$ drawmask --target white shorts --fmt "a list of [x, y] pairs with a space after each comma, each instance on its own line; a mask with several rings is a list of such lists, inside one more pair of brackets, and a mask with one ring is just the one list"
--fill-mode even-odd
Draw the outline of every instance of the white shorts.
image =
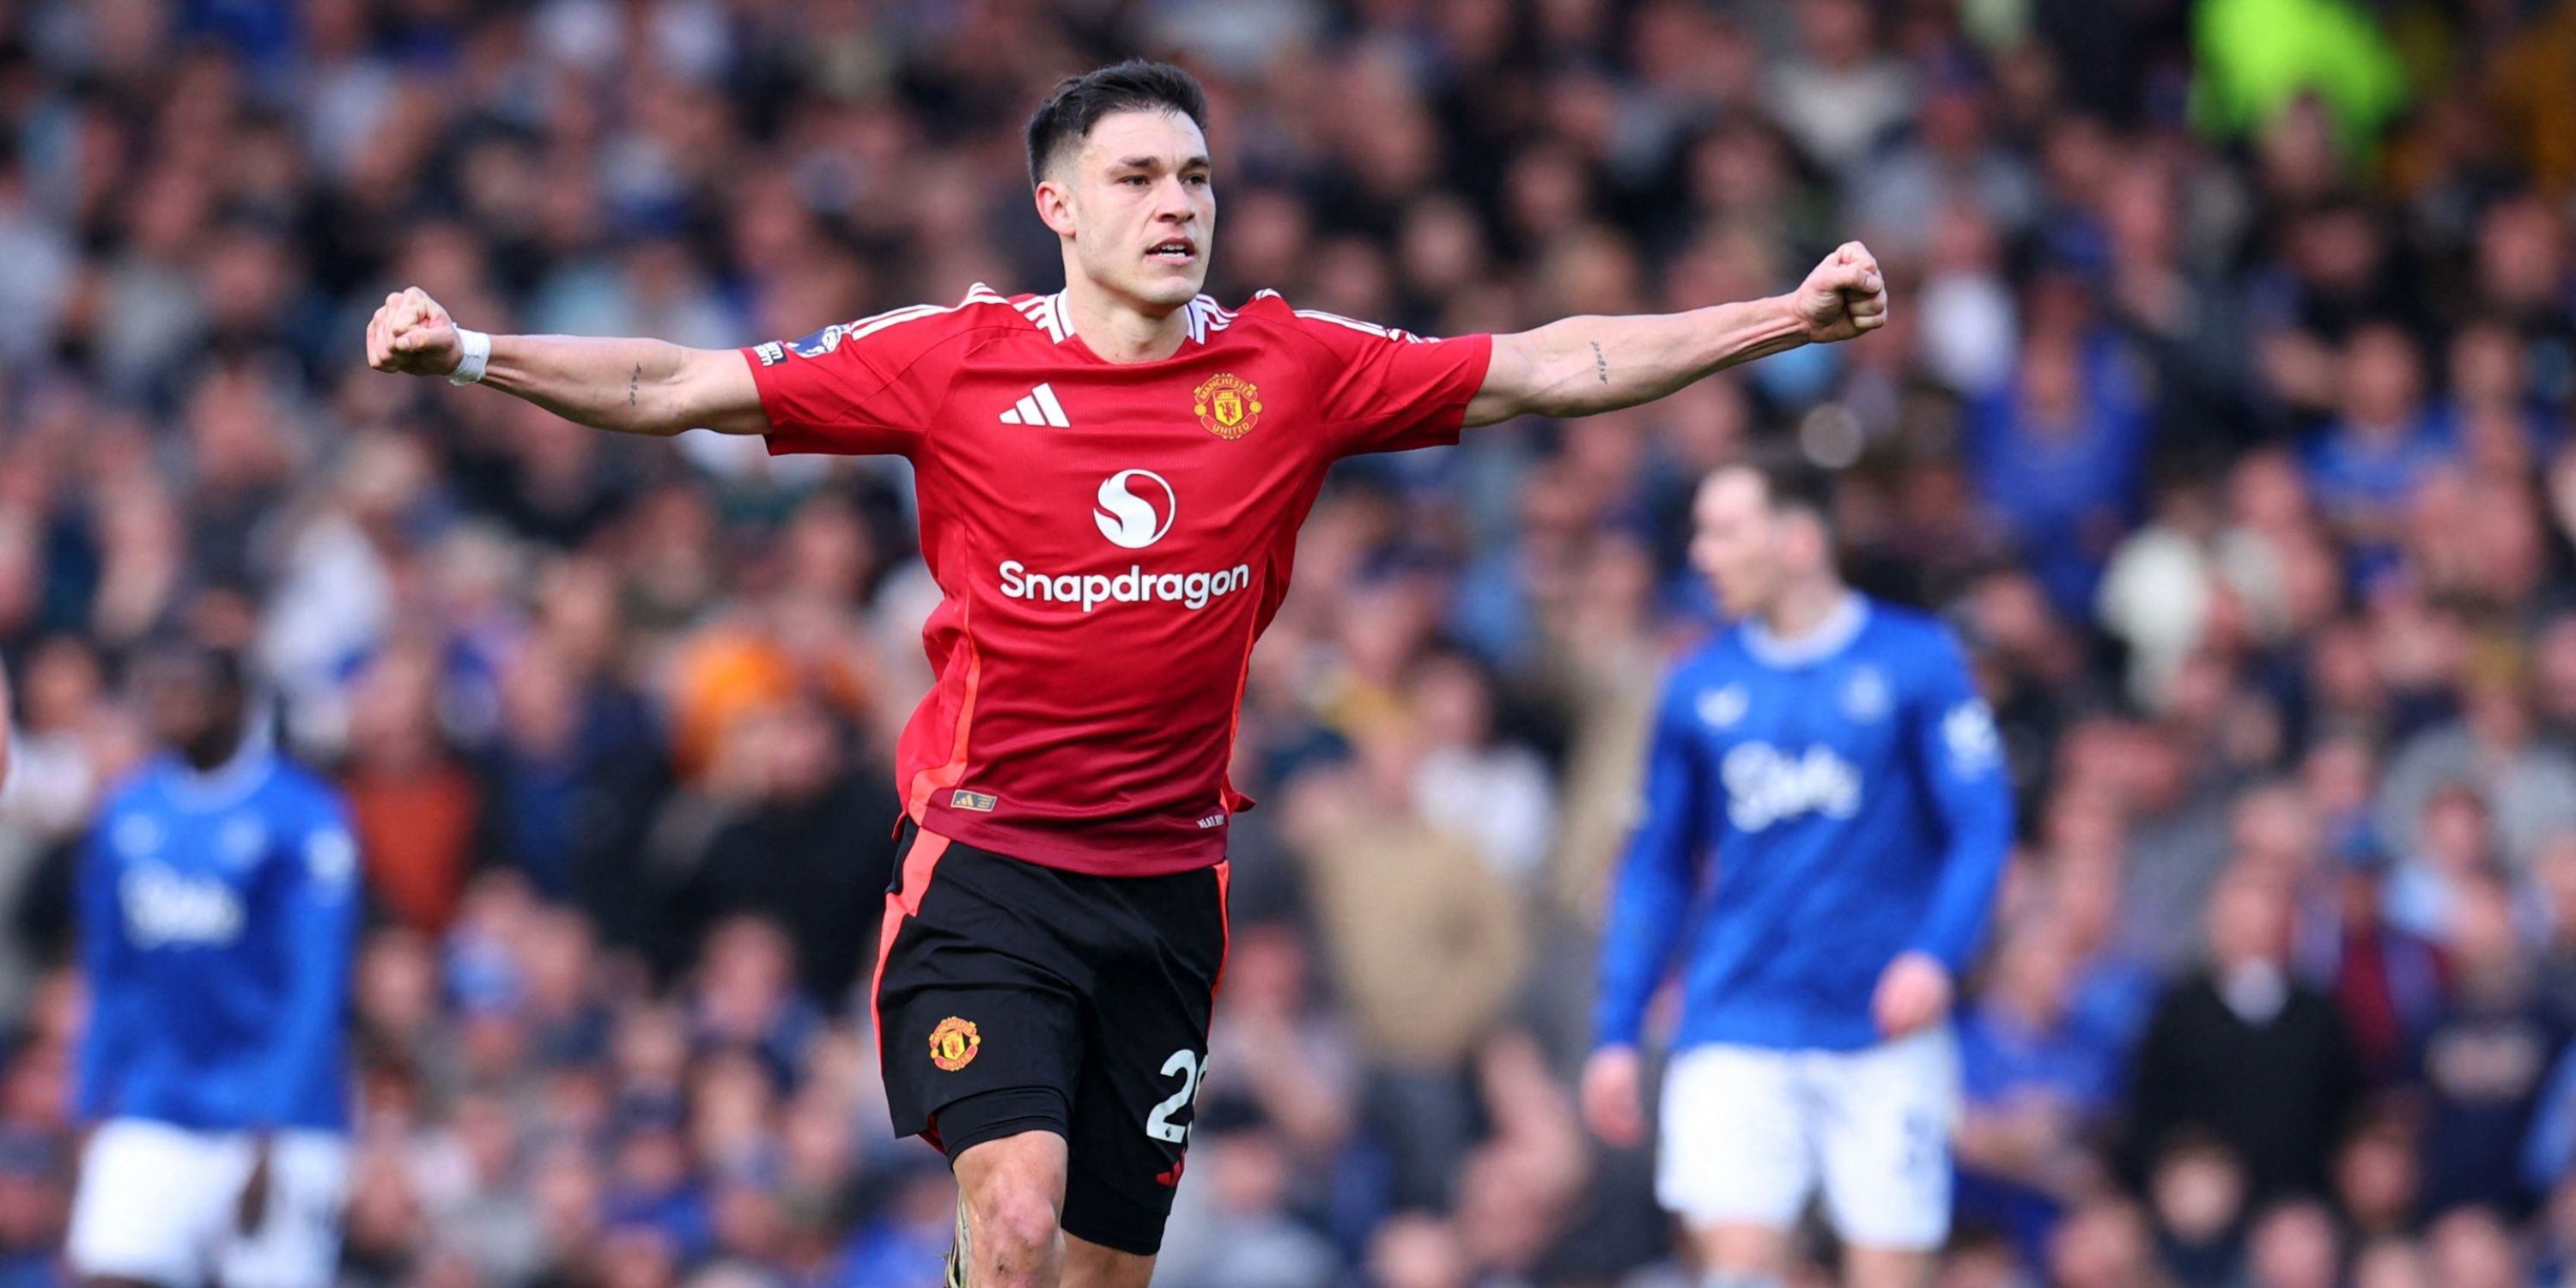
[[348, 1188], [349, 1148], [344, 1136], [301, 1130], [279, 1132], [272, 1151], [268, 1197], [262, 1226], [246, 1236], [237, 1230], [238, 1204], [253, 1163], [252, 1142], [246, 1133], [196, 1132], [149, 1120], [119, 1119], [100, 1124], [85, 1148], [66, 1247], [67, 1258], [77, 1276], [134, 1279], [170, 1288], [191, 1288], [218, 1281], [226, 1288], [328, 1288], [336, 1276], [341, 1220]]
[[1950, 1135], [1960, 1114], [1956, 1043], [1946, 1027], [1862, 1051], [1790, 1051], [1723, 1045], [1693, 1047], [1673, 1057], [1663, 1085], [1657, 1196], [1662, 1205], [1694, 1227], [1749, 1225], [1786, 1229], [1796, 1224], [1821, 1181], [1829, 1215], [1842, 1239], [1861, 1246], [1898, 1251], [1934, 1251], [1947, 1239], [1951, 1204]]

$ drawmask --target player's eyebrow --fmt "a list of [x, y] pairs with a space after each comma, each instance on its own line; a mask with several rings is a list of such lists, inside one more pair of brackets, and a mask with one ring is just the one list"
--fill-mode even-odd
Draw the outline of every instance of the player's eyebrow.
[[[1134, 156], [1120, 159], [1112, 165], [1116, 169], [1135, 169], [1152, 170], [1158, 168], [1162, 158], [1148, 156]], [[1209, 157], [1202, 155], [1194, 155], [1181, 161], [1179, 168], [1184, 170], [1211, 167]]]

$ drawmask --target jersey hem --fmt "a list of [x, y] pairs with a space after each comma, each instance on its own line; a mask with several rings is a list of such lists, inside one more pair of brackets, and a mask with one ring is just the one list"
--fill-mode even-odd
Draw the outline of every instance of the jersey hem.
[[1225, 860], [1226, 840], [1222, 830], [1176, 843], [1162, 828], [1082, 829], [1078, 831], [1019, 827], [931, 800], [911, 815], [918, 826], [975, 848], [1049, 868], [1101, 877], [1147, 877], [1171, 875], [1212, 867]]
[[1875, 1048], [1889, 1041], [1866, 1016], [1852, 1023], [1815, 1019], [1785, 1022], [1774, 1015], [1734, 1022], [1712, 1019], [1684, 1027], [1669, 1044], [1674, 1054], [1701, 1046], [1728, 1046], [1787, 1052], [1807, 1051], [1854, 1052]]

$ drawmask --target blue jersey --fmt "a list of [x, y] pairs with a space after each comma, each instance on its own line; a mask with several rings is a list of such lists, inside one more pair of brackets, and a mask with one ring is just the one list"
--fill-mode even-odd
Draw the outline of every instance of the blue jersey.
[[203, 775], [166, 755], [145, 766], [113, 792], [88, 842], [79, 883], [82, 955], [93, 1001], [75, 1072], [74, 1111], [85, 1120], [140, 1117], [196, 1130], [347, 1129], [349, 1090], [343, 1031], [359, 906], [358, 856], [343, 800], [325, 780], [256, 748]]
[[1856, 1050], [1879, 1042], [1870, 1007], [1879, 974], [1906, 950], [1929, 952], [1959, 977], [1982, 934], [2012, 835], [2011, 804], [1992, 715], [1973, 689], [1960, 646], [1930, 617], [1853, 595], [1823, 627], [1796, 641], [1780, 641], [1752, 622], [1735, 627], [1677, 667], [1656, 709], [1644, 815], [1618, 875], [1607, 919], [1594, 1031], [1599, 1045], [1637, 1044], [1650, 999], [1685, 939], [1684, 1009], [1675, 1046], [1717, 1042], [1780, 1049]]

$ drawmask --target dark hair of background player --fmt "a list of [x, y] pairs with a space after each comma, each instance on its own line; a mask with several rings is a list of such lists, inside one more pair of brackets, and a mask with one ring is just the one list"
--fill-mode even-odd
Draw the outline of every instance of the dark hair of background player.
[[1189, 72], [1167, 63], [1134, 59], [1064, 79], [1032, 116], [1026, 129], [1029, 170], [1033, 186], [1042, 181], [1051, 164], [1063, 153], [1076, 149], [1103, 117], [1120, 111], [1159, 110], [1181, 114], [1205, 131], [1208, 108], [1203, 87]]
[[1816, 519], [1830, 538], [1836, 531], [1835, 474], [1795, 453], [1783, 453], [1745, 463], [1763, 481], [1766, 500], [1774, 513], [1803, 512]]

